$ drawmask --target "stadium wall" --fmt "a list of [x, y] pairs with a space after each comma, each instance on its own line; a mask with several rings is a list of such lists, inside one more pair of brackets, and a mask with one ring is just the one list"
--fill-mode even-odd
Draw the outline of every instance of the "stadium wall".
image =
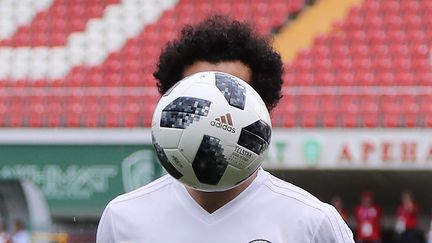
[[[3, 129], [0, 133], [0, 179], [20, 178], [30, 180], [38, 186], [46, 197], [53, 218], [83, 217], [97, 220], [107, 202], [119, 194], [132, 190], [162, 175], [163, 171], [152, 151], [150, 129], [99, 129]], [[354, 207], [362, 190], [368, 189], [375, 192], [390, 218], [399, 201], [400, 191], [412, 189], [423, 209], [424, 216], [428, 217], [429, 211], [428, 206], [432, 204], [432, 198], [424, 188], [432, 188], [432, 182], [428, 179], [432, 174], [432, 131], [425, 129], [280, 129], [275, 128], [273, 133], [271, 146], [263, 166], [285, 179], [300, 186], [305, 187], [325, 201], [329, 201], [331, 196], [335, 194], [344, 195], [347, 207]]]

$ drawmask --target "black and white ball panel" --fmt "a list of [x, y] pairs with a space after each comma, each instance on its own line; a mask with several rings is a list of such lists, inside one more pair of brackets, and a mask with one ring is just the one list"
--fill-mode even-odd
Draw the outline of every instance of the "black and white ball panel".
[[163, 110], [163, 111], [172, 112], [182, 112], [190, 114], [194, 114], [202, 116], [207, 116], [210, 108], [211, 102], [211, 101], [204, 99], [193, 97], [182, 96], [177, 98], [166, 106]]
[[215, 76], [215, 84], [216, 86], [221, 92], [230, 105], [238, 108], [242, 110], [244, 109], [246, 100], [246, 87], [242, 84], [233, 76], [223, 73], [217, 73], [216, 71]]
[[163, 148], [158, 145], [158, 143], [154, 142], [153, 143], [154, 147], [159, 160], [160, 160], [161, 164], [169, 174], [173, 176], [174, 178], [179, 179], [184, 176], [183, 175], [183, 174], [173, 166], [167, 156]]
[[224, 154], [224, 150], [221, 143], [220, 139], [208, 135], [204, 135], [194, 159], [192, 165], [194, 171], [196, 176], [201, 183], [212, 185], [217, 185], [222, 177], [228, 165], [228, 162]]
[[198, 179], [197, 179], [193, 170], [191, 162], [187, 159], [184, 156], [180, 151], [180, 150], [176, 148], [177, 149], [164, 149], [165, 154], [170, 161], [173, 167], [181, 173], [184, 175], [180, 179], [185, 182], [191, 187], [196, 187], [197, 185]]
[[191, 97], [179, 97], [173, 101], [166, 106], [162, 111], [160, 122], [160, 127], [177, 128], [184, 129], [188, 126], [194, 122], [199, 121], [203, 117], [207, 116], [210, 108], [211, 102], [207, 100]]
[[[242, 168], [237, 167], [235, 163], [230, 159], [229, 160], [229, 166], [228, 164], [229, 169], [226, 170], [224, 175], [222, 179], [220, 181], [221, 185], [225, 180], [226, 182], [225, 178], [231, 178], [227, 181], [235, 181], [234, 185], [238, 185], [239, 184], [249, 177], [261, 164], [262, 163], [255, 163], [255, 161], [260, 160], [261, 156], [255, 155], [248, 161], [245, 161], [241, 159], [237, 159]], [[237, 173], [240, 172], [241, 170], [241, 173]]]
[[[178, 146], [184, 130], [183, 129], [165, 128], [160, 128], [158, 129], [152, 129], [152, 136], [158, 138], [159, 138], [157, 141], [159, 145], [163, 148], [178, 148]], [[165, 137], [170, 139], [160, 139]]]
[[245, 130], [261, 138], [267, 142], [268, 143], [270, 143], [271, 135], [271, 128], [269, 124], [262, 120], [259, 120], [243, 128], [242, 130]]
[[248, 149], [259, 155], [266, 150], [269, 145], [270, 140], [271, 136], [271, 127], [265, 121], [259, 120], [255, 122], [243, 128], [242, 128], [240, 136], [238, 142], [239, 145]]

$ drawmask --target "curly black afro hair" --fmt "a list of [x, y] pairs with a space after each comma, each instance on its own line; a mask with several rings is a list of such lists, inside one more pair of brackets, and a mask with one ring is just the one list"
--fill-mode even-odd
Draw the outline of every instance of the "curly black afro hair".
[[167, 43], [160, 56], [156, 71], [153, 74], [158, 81], [157, 86], [160, 93], [164, 93], [177, 82], [182, 79], [183, 71], [189, 66], [198, 61], [204, 61], [215, 63], [226, 61], [240, 61], [248, 66], [252, 72], [252, 80], [251, 85], [260, 95], [269, 110], [275, 107], [281, 97], [283, 66], [280, 56], [272, 47], [268, 39], [257, 34], [248, 23], [237, 21], [225, 16], [213, 16], [194, 26], [188, 25], [183, 28], [179, 39]]

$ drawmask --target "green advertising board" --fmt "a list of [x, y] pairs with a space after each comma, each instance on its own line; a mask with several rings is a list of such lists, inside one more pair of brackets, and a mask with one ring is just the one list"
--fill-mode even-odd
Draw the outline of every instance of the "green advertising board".
[[52, 216], [59, 217], [79, 216], [88, 217], [99, 217], [107, 203], [116, 196], [139, 187], [161, 176], [163, 171], [156, 158], [150, 145], [117, 145], [113, 144], [105, 145], [90, 145], [86, 144], [72, 145], [68, 144], [62, 145], [9, 145], [1, 144], [0, 149], [0, 179], [6, 179], [17, 178], [30, 180], [40, 188], [48, 203]]

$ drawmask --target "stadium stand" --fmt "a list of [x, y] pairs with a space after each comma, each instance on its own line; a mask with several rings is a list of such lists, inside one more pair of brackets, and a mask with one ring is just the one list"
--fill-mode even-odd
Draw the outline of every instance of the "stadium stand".
[[[0, 127], [149, 127], [152, 110], [158, 98], [151, 75], [158, 53], [165, 42], [174, 37], [182, 25], [201, 19], [211, 11], [217, 11], [253, 22], [261, 33], [271, 33], [290, 22], [291, 18], [313, 9], [303, 0], [288, 1], [278, 0], [269, 5], [264, 1], [223, 1], [217, 4], [208, 0], [152, 1], [130, 0], [100, 0], [82, 1], [46, 0], [36, 4], [20, 4], [9, 1], [4, 1], [3, 11], [12, 13], [1, 18], [7, 27], [1, 34], [0, 55]], [[431, 15], [432, 5], [430, 1], [381, 1], [367, 0], [350, 8], [343, 20], [334, 21], [328, 32], [314, 36], [312, 45], [298, 52], [292, 61], [286, 61], [284, 96], [281, 104], [274, 112], [274, 126], [286, 127], [432, 127], [432, 108], [430, 104], [431, 67], [428, 47], [432, 42]], [[28, 17], [18, 20], [14, 14], [21, 11]]]
[[[115, 4], [119, 2], [118, 0], [104, 1], [106, 0], [94, 0], [86, 1], [84, 5], [80, 0], [65, 1], [67, 0], [59, 1], [58, 0], [53, 2], [51, 6], [47, 10], [38, 12], [30, 24], [19, 26], [18, 28], [11, 38], [2, 40], [0, 46], [10, 46], [14, 47], [25, 46], [29, 46], [33, 47], [40, 46], [58, 46], [66, 44], [67, 38], [71, 33], [83, 31], [88, 20], [95, 18], [99, 18], [102, 14], [106, 6], [110, 4]], [[26, 7], [31, 8], [29, 3]]]
[[[431, 3], [427, 1], [380, 1], [366, 0], [361, 5], [351, 8], [345, 20], [336, 22], [331, 33], [317, 36], [311, 48], [300, 51], [292, 63], [286, 63], [285, 83], [294, 97], [282, 100], [284, 103], [275, 114], [286, 115], [284, 126], [291, 127], [299, 126], [312, 127], [430, 127], [430, 117], [425, 97], [431, 97], [429, 88], [432, 81], [429, 47], [432, 40], [431, 31], [427, 24], [431, 21], [427, 11], [430, 11]], [[315, 92], [311, 95], [290, 87], [306, 87], [304, 86], [316, 87]], [[286, 102], [295, 102], [299, 103], [294, 113], [286, 110]], [[336, 96], [327, 103], [329, 92]], [[317, 104], [325, 104], [323, 109]], [[297, 117], [296, 121], [289, 117]]]

